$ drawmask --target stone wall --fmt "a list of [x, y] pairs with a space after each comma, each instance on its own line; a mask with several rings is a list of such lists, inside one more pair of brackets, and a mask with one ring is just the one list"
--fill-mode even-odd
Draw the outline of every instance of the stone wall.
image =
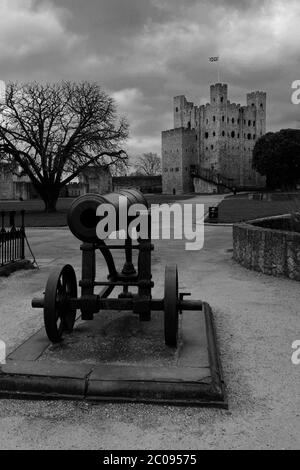
[[195, 193], [201, 194], [214, 194], [218, 193], [218, 187], [216, 184], [203, 180], [205, 179], [199, 178], [198, 177], [193, 179], [194, 189]]
[[113, 177], [113, 191], [117, 191], [123, 189], [128, 189], [132, 188], [137, 189], [144, 193], [162, 193], [162, 176], [144, 176], [129, 176]]
[[[213, 170], [232, 180], [232, 185], [239, 187], [265, 187], [265, 178], [259, 175], [252, 167], [252, 154], [255, 143], [266, 131], [266, 93], [259, 91], [248, 93], [246, 106], [230, 102], [228, 98], [228, 88], [227, 84], [218, 83], [210, 87], [210, 102], [196, 107], [193, 102], [187, 100], [184, 95], [176, 96], [173, 103], [174, 119], [174, 129], [162, 133], [162, 158], [164, 170], [163, 179], [163, 192], [169, 193], [173, 191], [179, 192], [187, 192], [191, 190], [190, 172], [186, 172], [185, 168], [192, 164], [205, 169]], [[191, 140], [191, 145], [185, 145], [182, 140], [187, 136], [189, 132]], [[186, 158], [186, 148], [193, 148], [189, 153], [188, 158]], [[176, 167], [177, 175], [173, 174]]]
[[234, 225], [233, 230], [233, 259], [248, 269], [255, 270], [267, 274], [277, 276], [281, 276], [300, 281], [300, 233], [292, 231], [267, 228], [266, 225], [292, 227], [288, 222], [288, 216], [282, 217], [267, 218]]

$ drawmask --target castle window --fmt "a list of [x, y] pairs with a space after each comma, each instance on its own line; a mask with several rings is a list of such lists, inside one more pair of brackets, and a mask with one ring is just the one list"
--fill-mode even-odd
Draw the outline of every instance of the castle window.
[[222, 136], [225, 137], [225, 131], [222, 131]]
[[209, 119], [206, 119], [206, 123], [207, 125], [209, 121], [207, 120]]
[[253, 140], [257, 139], [256, 138], [256, 135], [253, 135]]
[[224, 100], [224, 99], [222, 96], [220, 100], [221, 102], [222, 104]]
[[216, 117], [214, 115], [213, 117], [213, 122], [217, 121], [216, 120]]
[[263, 104], [261, 102], [260, 107], [261, 108], [263, 108]]
[[256, 121], [253, 121], [253, 127], [255, 127], [256, 123]]
[[250, 132], [247, 136], [248, 140], [252, 139], [251, 138], [251, 136]]
[[196, 134], [195, 138], [196, 142], [198, 140], [198, 136]]
[[176, 107], [176, 112], [178, 112], [178, 107]]
[[237, 123], [240, 124], [240, 119], [239, 120], [238, 118]]
[[240, 138], [240, 135], [239, 132], [237, 137]]
[[179, 167], [176, 167], [175, 171], [178, 172], [179, 172]]
[[211, 147], [212, 151], [214, 148], [214, 146], [212, 144]]
[[225, 116], [222, 116], [222, 122], [226, 121], [225, 120]]
[[173, 168], [171, 168], [170, 171], [173, 172]]
[[234, 125], [235, 120], [236, 119], [232, 118], [232, 122]]
[[208, 132], [205, 132], [205, 138], [207, 139], [209, 136]]
[[191, 122], [189, 120], [188, 125], [188, 129], [191, 129]]
[[208, 151], [208, 147], [206, 147], [206, 151]]
[[216, 135], [216, 133], [214, 131], [213, 134], [214, 138]]
[[251, 126], [251, 121], [249, 119], [248, 124], [248, 126]]
[[233, 130], [231, 133], [231, 137], [234, 138], [235, 136], [235, 132]]

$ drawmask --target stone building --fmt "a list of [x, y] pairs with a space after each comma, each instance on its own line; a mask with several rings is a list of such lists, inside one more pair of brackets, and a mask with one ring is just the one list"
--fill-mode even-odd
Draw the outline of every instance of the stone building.
[[109, 168], [93, 166], [89, 166], [84, 170], [82, 172], [79, 176], [79, 184], [81, 188], [81, 194], [92, 193], [96, 193], [103, 194], [108, 193], [112, 191], [112, 177]]
[[113, 177], [113, 190], [118, 191], [124, 189], [130, 189], [132, 188], [140, 190], [143, 193], [162, 193], [162, 179], [161, 175], [155, 176], [141, 175], [135, 176], [137, 175], [130, 175], [128, 176]]
[[211, 192], [219, 188], [218, 184], [230, 187], [247, 188], [261, 187], [265, 185], [265, 179], [252, 169], [252, 152], [257, 139], [266, 133], [266, 93], [258, 91], [247, 94], [247, 105], [245, 106], [228, 101], [228, 85], [218, 83], [210, 87], [210, 102], [205, 105], [197, 106], [186, 100], [185, 96], [178, 96], [174, 98], [174, 129], [162, 132], [163, 193], [182, 193], [194, 191], [205, 192]]
[[2, 164], [0, 171], [0, 200], [17, 200], [21, 199], [24, 200], [36, 198], [37, 194], [32, 185], [29, 177], [25, 176], [19, 176], [13, 173], [7, 168]]
[[[78, 177], [78, 182], [74, 182], [66, 186], [62, 191], [60, 197], [77, 197], [90, 192], [104, 194], [112, 191], [112, 177], [108, 168], [103, 168], [92, 166], [85, 169]], [[19, 176], [15, 175], [9, 170], [2, 165], [0, 172], [0, 200], [27, 200], [39, 198], [28, 176]]]

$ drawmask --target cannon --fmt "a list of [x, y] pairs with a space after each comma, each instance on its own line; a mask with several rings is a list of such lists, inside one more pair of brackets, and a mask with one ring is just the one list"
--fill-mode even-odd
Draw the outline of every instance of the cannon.
[[[165, 278], [164, 299], [152, 299], [153, 284], [151, 269], [151, 253], [154, 249], [151, 239], [151, 211], [145, 198], [138, 190], [130, 189], [104, 195], [94, 194], [88, 194], [81, 196], [72, 203], [68, 213], [68, 224], [71, 232], [81, 241], [82, 263], [82, 278], [79, 283], [82, 295], [78, 298], [76, 274], [72, 265], [66, 265], [53, 271], [48, 280], [43, 298], [32, 300], [32, 308], [43, 308], [45, 329], [50, 342], [57, 343], [61, 341], [65, 332], [72, 332], [76, 318], [77, 310], [80, 310], [82, 319], [86, 321], [93, 320], [95, 314], [105, 310], [130, 311], [139, 316], [140, 321], [146, 322], [151, 320], [151, 312], [160, 311], [164, 313], [164, 328], [165, 344], [170, 347], [176, 348], [178, 344], [178, 336], [179, 316], [185, 310], [202, 310], [202, 301], [183, 300], [187, 293], [179, 293], [178, 282], [178, 271], [176, 265], [167, 265], [165, 269]], [[124, 243], [116, 243], [103, 239], [99, 239], [97, 235], [97, 225], [101, 217], [97, 215], [97, 209], [103, 204], [108, 204], [114, 207], [117, 217], [121, 210], [125, 210], [127, 216], [130, 208], [135, 204], [143, 205], [146, 209], [144, 215], [148, 220], [148, 236], [134, 240], [128, 236], [124, 239]], [[108, 268], [108, 279], [103, 281], [96, 280], [96, 254], [99, 250]], [[124, 250], [124, 264], [121, 271], [117, 270], [113, 254], [115, 250]], [[115, 287], [122, 287], [122, 292], [115, 298], [110, 297]], [[133, 251], [138, 251], [136, 267], [133, 262]], [[125, 207], [120, 207], [120, 199], [126, 202]], [[130, 292], [131, 287], [137, 287], [137, 293]], [[101, 288], [100, 293], [95, 293], [95, 288]], [[116, 230], [122, 229], [117, 223]]]

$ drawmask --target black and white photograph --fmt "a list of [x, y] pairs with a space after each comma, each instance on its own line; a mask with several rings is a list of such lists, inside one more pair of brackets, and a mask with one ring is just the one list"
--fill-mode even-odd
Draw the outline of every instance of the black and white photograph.
[[0, 0], [0, 451], [92, 451], [84, 458], [99, 466], [138, 467], [144, 465], [196, 466], [202, 463], [201, 451], [264, 450], [300, 450], [300, 2], [291, 0]]

